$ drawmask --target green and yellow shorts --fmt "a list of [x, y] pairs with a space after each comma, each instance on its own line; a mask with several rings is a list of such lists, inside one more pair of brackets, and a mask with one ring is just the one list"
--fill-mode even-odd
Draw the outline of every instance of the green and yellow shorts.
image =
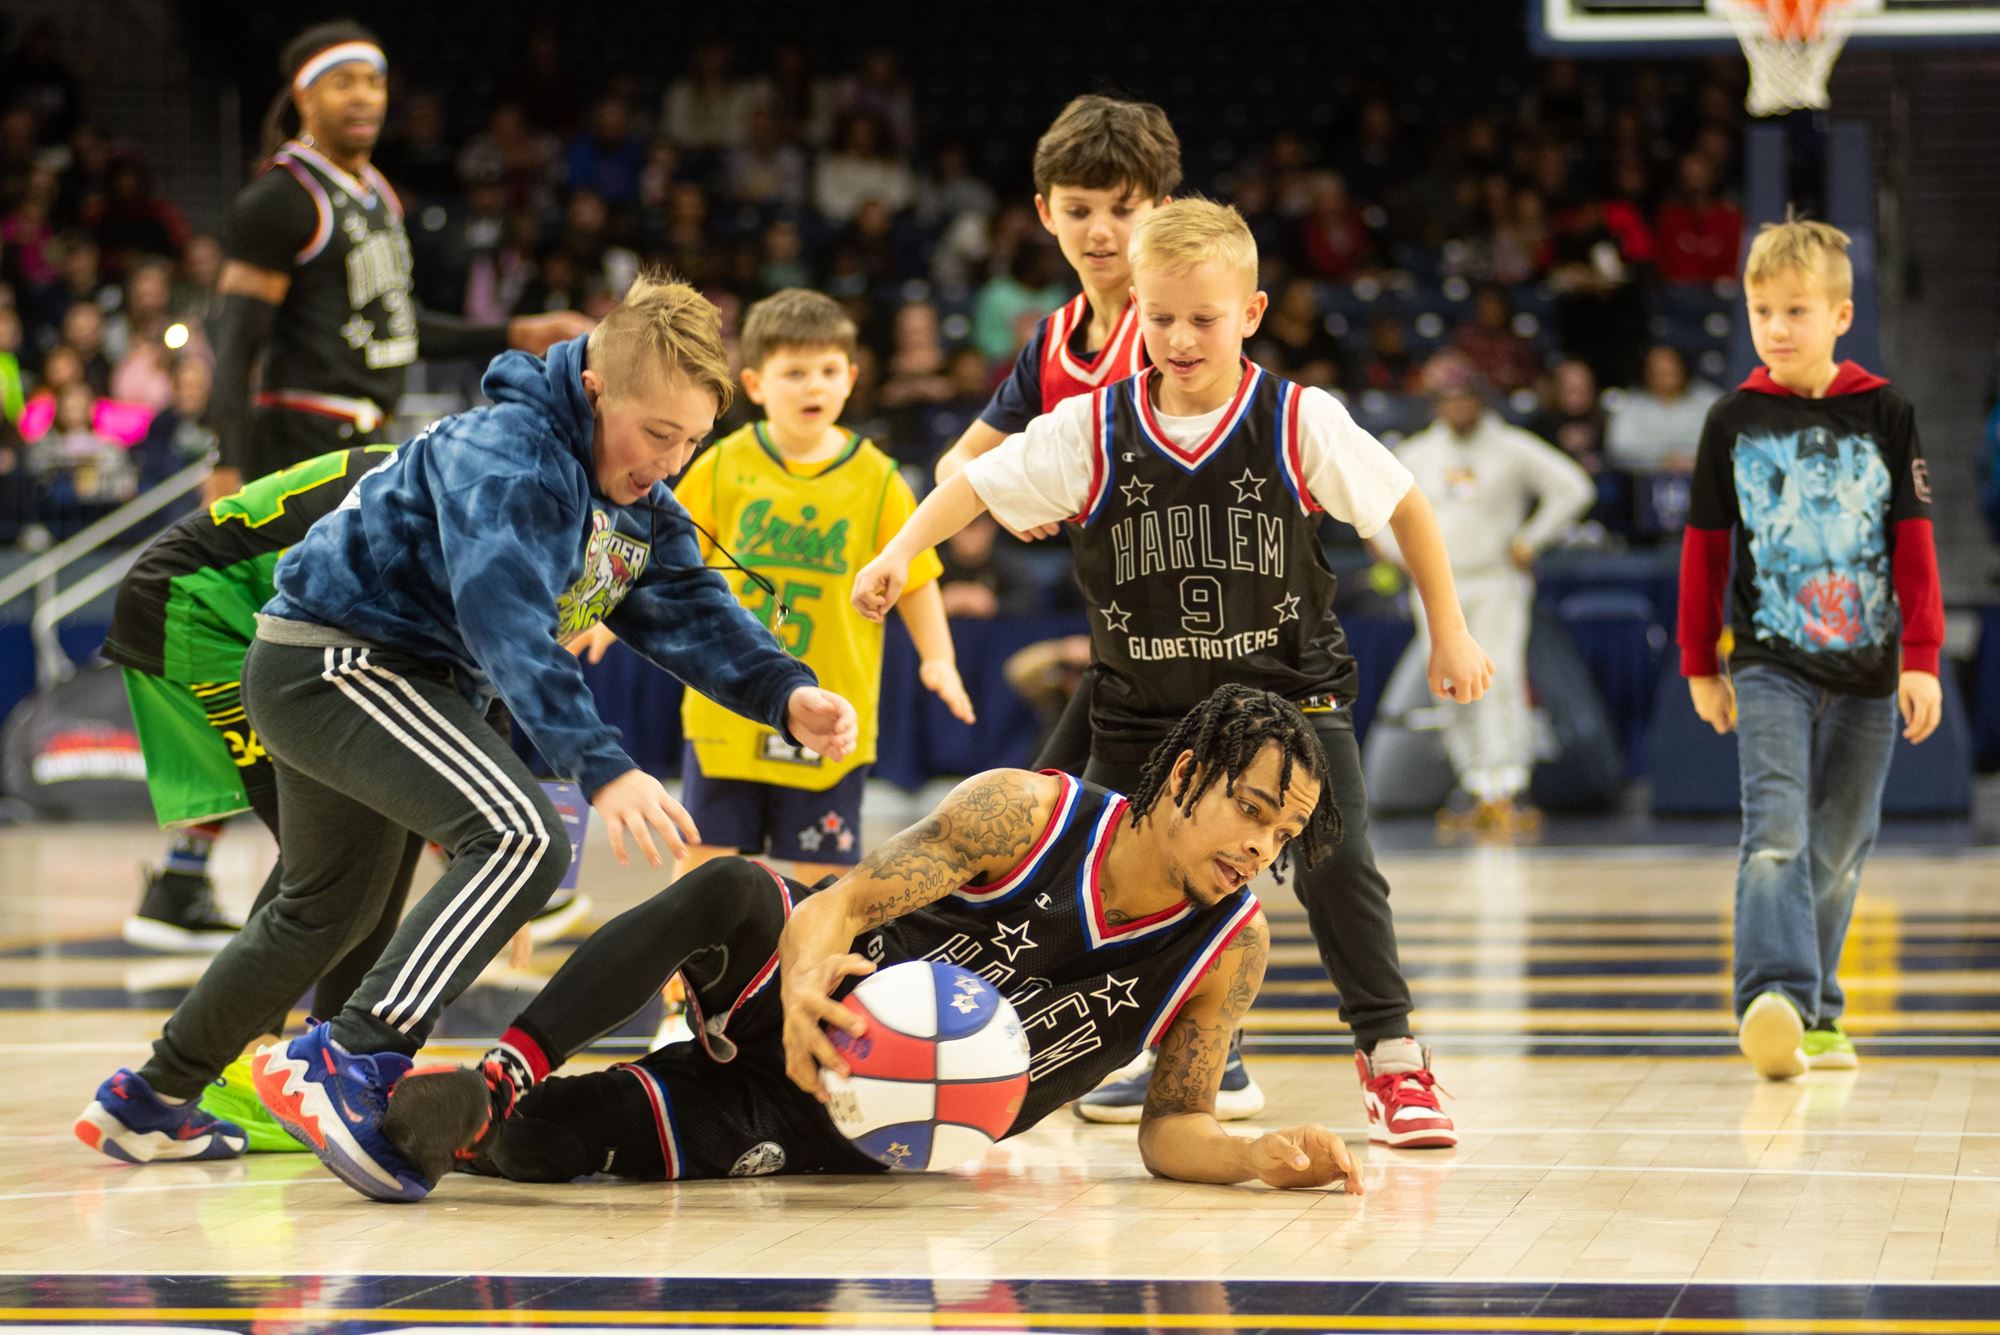
[[271, 762], [250, 726], [241, 703], [239, 682], [184, 684], [128, 668], [123, 669], [124, 681], [145, 764], [147, 780], [157, 819], [163, 827], [212, 821], [251, 808], [246, 785], [274, 785]]

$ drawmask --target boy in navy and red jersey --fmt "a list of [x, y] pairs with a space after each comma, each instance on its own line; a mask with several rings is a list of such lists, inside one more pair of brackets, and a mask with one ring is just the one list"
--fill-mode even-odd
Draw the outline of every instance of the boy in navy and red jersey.
[[[1921, 743], [1940, 722], [1943, 615], [1930, 512], [1930, 490], [1911, 404], [1890, 382], [1832, 354], [1854, 318], [1848, 236], [1821, 222], [1790, 221], [1766, 227], [1751, 247], [1744, 282], [1753, 338], [1762, 366], [1710, 410], [1699, 447], [1682, 556], [1679, 623], [1682, 665], [1697, 713], [1719, 733], [1738, 729], [1743, 819], [1736, 890], [1734, 993], [1740, 1048], [1761, 1076], [1775, 1079], [1857, 1064], [1853, 1045], [1838, 1023], [1845, 998], [1835, 976], [1864, 861], [1875, 839], [1900, 706], [1905, 738]], [[1726, 587], [1734, 645], [1727, 677], [1718, 668]]]

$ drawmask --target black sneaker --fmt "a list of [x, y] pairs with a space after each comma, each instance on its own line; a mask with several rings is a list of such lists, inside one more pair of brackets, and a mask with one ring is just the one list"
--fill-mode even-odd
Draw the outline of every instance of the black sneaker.
[[224, 916], [216, 904], [212, 882], [207, 875], [147, 869], [144, 895], [136, 912], [125, 920], [120, 933], [125, 941], [140, 948], [166, 953], [216, 953], [234, 938], [242, 925]]

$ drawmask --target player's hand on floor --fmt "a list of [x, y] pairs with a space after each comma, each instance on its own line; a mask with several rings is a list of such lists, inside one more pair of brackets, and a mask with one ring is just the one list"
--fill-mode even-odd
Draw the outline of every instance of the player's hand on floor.
[[1250, 1152], [1252, 1166], [1260, 1181], [1277, 1188], [1323, 1187], [1341, 1182], [1347, 1194], [1361, 1194], [1363, 1187], [1353, 1159], [1340, 1137], [1318, 1124], [1304, 1124], [1268, 1133], [1253, 1141]]
[[1435, 638], [1427, 672], [1429, 687], [1433, 695], [1460, 703], [1470, 703], [1482, 697], [1490, 686], [1494, 670], [1491, 660], [1468, 632], [1462, 629], [1452, 634]]
[[1732, 682], [1724, 675], [1688, 677], [1688, 686], [1695, 711], [1700, 719], [1710, 725], [1717, 734], [1726, 734], [1734, 729], [1736, 721], [1736, 702]]
[[635, 768], [602, 785], [591, 798], [591, 804], [605, 823], [615, 860], [622, 866], [629, 863], [624, 840], [629, 835], [636, 842], [649, 864], [659, 868], [664, 861], [651, 833], [657, 830], [671, 857], [677, 861], [687, 858], [689, 846], [700, 844], [700, 835], [690, 815], [653, 776]]
[[858, 1038], [866, 1030], [866, 1022], [855, 1012], [831, 999], [831, 994], [848, 976], [865, 976], [874, 972], [876, 966], [859, 954], [836, 955], [782, 977], [783, 1036], [786, 1074], [796, 1085], [825, 1103], [829, 1097], [822, 1078], [822, 1067], [845, 1077], [852, 1071], [833, 1044], [826, 1025]]
[[1941, 723], [1942, 705], [1941, 685], [1936, 674], [1920, 671], [1903, 671], [1899, 676], [1898, 704], [1905, 723], [1904, 737], [1914, 744], [1924, 742]]
[[852, 752], [858, 741], [858, 719], [854, 706], [843, 697], [815, 686], [797, 688], [789, 698], [787, 708], [787, 727], [796, 741], [830, 760], [839, 761]]
[[571, 654], [592, 665], [600, 663], [611, 645], [617, 642], [618, 638], [604, 623], [598, 622], [572, 640], [565, 646]]
[[976, 722], [975, 712], [954, 662], [946, 659], [925, 660], [920, 666], [919, 677], [922, 685], [942, 700], [954, 717], [964, 724], [970, 725]]
[[908, 577], [907, 563], [898, 561], [884, 554], [879, 555], [867, 563], [855, 577], [851, 599], [856, 610], [869, 619], [880, 622], [902, 596]]

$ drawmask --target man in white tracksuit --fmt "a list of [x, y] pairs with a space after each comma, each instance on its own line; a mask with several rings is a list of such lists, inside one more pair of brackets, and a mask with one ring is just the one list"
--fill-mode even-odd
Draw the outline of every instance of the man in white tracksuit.
[[[1468, 360], [1448, 352], [1433, 360], [1424, 373], [1424, 385], [1436, 400], [1437, 418], [1397, 452], [1436, 510], [1471, 635], [1489, 652], [1495, 666], [1492, 687], [1483, 699], [1448, 712], [1444, 743], [1459, 783], [1476, 801], [1475, 823], [1483, 828], [1512, 829], [1520, 818], [1514, 802], [1527, 787], [1533, 756], [1525, 658], [1535, 590], [1531, 569], [1535, 557], [1589, 510], [1597, 495], [1591, 477], [1561, 451], [1534, 435], [1508, 424], [1488, 406], [1485, 386]], [[1422, 674], [1430, 651], [1420, 610], [1417, 637], [1386, 689], [1394, 699], [1406, 673]], [[1376, 539], [1395, 560], [1393, 540]]]

